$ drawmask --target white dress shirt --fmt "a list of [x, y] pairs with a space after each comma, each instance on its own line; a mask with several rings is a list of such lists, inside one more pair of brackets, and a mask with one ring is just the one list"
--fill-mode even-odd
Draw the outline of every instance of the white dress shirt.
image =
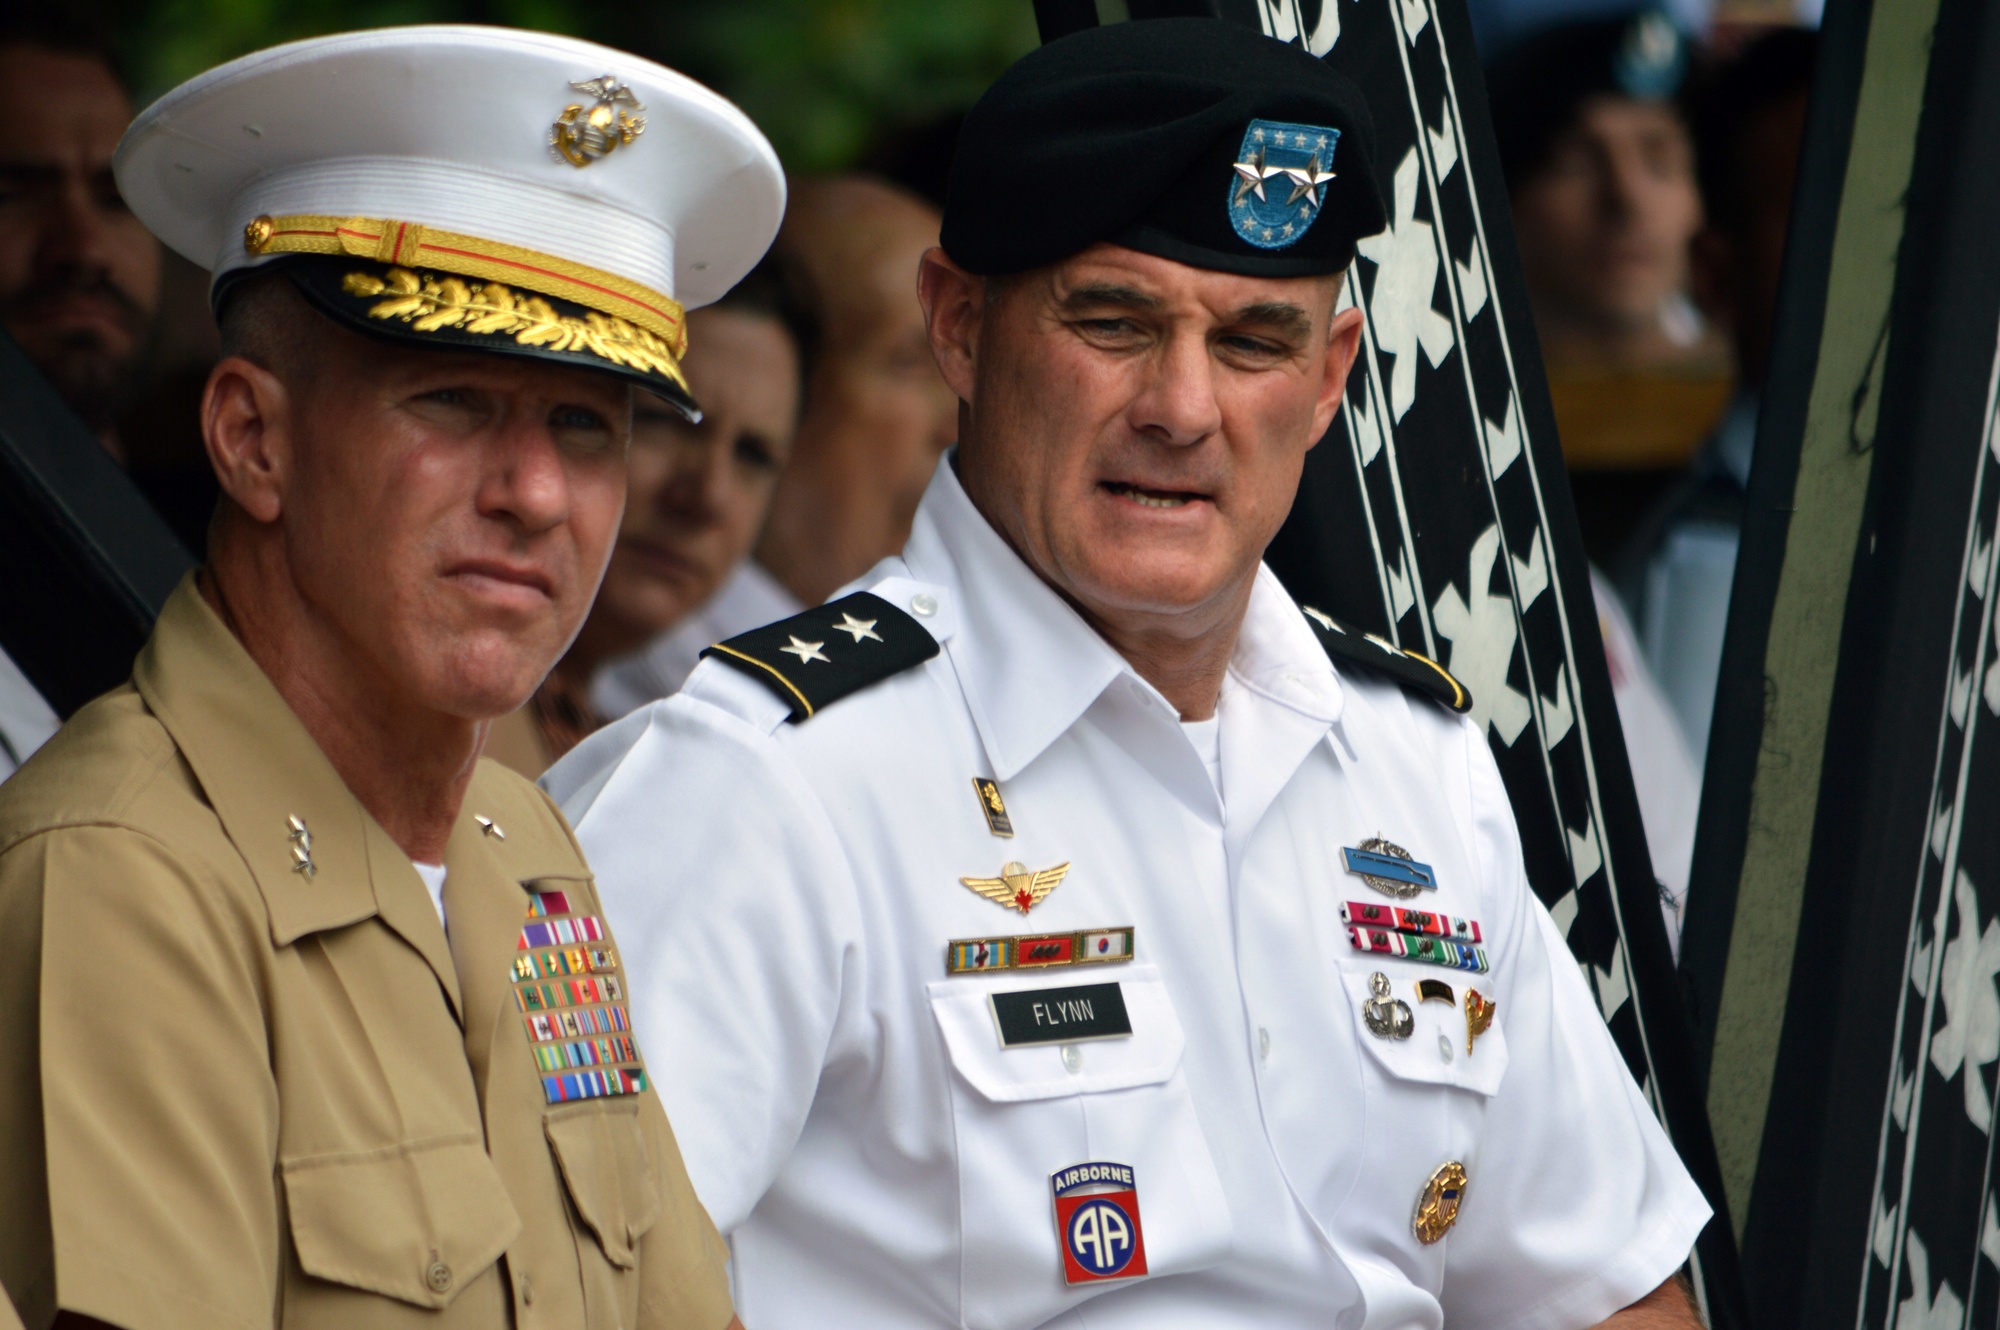
[[[733, 1247], [737, 1308], [752, 1326], [1278, 1328], [1586, 1327], [1653, 1290], [1679, 1267], [1709, 1212], [1630, 1078], [1558, 934], [1527, 887], [1511, 808], [1479, 729], [1397, 686], [1337, 670], [1269, 570], [1260, 572], [1218, 706], [1223, 802], [1175, 710], [1002, 542], [964, 496], [947, 457], [922, 504], [906, 553], [872, 573], [868, 589], [913, 613], [943, 646], [939, 655], [791, 725], [786, 705], [746, 673], [706, 660], [681, 692], [595, 735], [544, 778], [575, 823], [633, 964], [635, 1018], [697, 1191]], [[1341, 868], [1340, 849], [1379, 834], [1434, 868], [1438, 887], [1410, 904], [1479, 920], [1492, 969], [1477, 975], [1356, 951], [1339, 916], [1342, 901], [1393, 903]], [[1052, 1213], [1051, 1174], [1090, 1161], [1134, 1169], [1148, 1276], [1069, 1286]], [[1133, 1033], [1089, 1043], [1002, 1048], [989, 992], [1118, 982]], [[1136, 929], [1130, 963], [948, 976], [951, 940], [1127, 926]], [[1070, 871], [1027, 918], [960, 885], [1010, 862]], [[1450, 1160], [1470, 1174], [1461, 1215], [1441, 1242], [1420, 1244], [1411, 1220], [1428, 1178]], [[1395, 1042], [1368, 1034], [1360, 1013], [1376, 971], [1413, 1010], [1415, 1036]], [[1499, 1016], [1468, 1056], [1463, 1009], [1416, 999], [1419, 978], [1496, 998]], [[998, 780], [1016, 836], [996, 837], [974, 795], [975, 776]], [[865, 648], [834, 632], [826, 649]]]

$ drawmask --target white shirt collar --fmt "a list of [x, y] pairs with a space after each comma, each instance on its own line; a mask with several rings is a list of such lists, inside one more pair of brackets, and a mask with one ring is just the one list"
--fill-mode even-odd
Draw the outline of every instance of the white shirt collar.
[[[1170, 718], [1172, 706], [1006, 543], [968, 498], [954, 471], [955, 447], [944, 455], [919, 508], [903, 558], [912, 578], [942, 589], [951, 630], [944, 643], [996, 779], [1009, 780], [1073, 725], [1106, 689], [1123, 677], [1152, 696]], [[1330, 662], [1297, 607], [1268, 568], [1260, 568], [1229, 668], [1235, 683], [1308, 717], [1330, 724], [1341, 711], [1341, 691]]]

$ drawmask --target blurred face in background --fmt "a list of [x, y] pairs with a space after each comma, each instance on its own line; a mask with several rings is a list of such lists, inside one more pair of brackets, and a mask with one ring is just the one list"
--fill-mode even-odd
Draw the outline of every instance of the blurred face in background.
[[689, 314], [689, 348], [682, 366], [705, 415], [700, 424], [689, 423], [664, 403], [643, 395], [635, 399], [626, 512], [598, 598], [578, 645], [595, 660], [636, 648], [708, 601], [749, 552], [764, 521], [776, 483], [790, 454], [798, 418], [801, 370], [798, 350], [781, 321], [763, 312], [713, 306]]
[[13, 128], [0, 139], [0, 322], [88, 425], [103, 435], [138, 386], [159, 292], [160, 254], [157, 242], [125, 207], [112, 178], [112, 155], [132, 115], [131, 103], [108, 67], [91, 56], [26, 45], [0, 46], [0, 117]]
[[939, 215], [918, 198], [870, 180], [805, 181], [795, 191], [779, 243], [808, 275], [818, 299], [824, 332], [792, 463], [781, 483], [757, 555], [760, 562], [805, 603], [817, 603], [901, 547], [939, 456], [956, 435], [956, 400], [936, 370], [916, 293], [918, 260], [937, 240]]
[[1665, 304], [1687, 281], [1689, 242], [1703, 222], [1691, 138], [1673, 106], [1606, 94], [1584, 102], [1572, 126], [1556, 139], [1542, 165], [1512, 191], [1513, 214], [1528, 284], [1539, 316], [1612, 332], [1627, 331], [1657, 320]]

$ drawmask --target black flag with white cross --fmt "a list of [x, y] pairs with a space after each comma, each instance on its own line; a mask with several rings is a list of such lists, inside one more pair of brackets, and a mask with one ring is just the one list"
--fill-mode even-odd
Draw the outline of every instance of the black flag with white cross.
[[[1736, 1265], [1686, 1019], [1617, 716], [1583, 552], [1528, 308], [1464, 0], [1127, 0], [1132, 19], [1207, 13], [1307, 47], [1361, 87], [1377, 129], [1377, 164], [1389, 229], [1360, 242], [1343, 297], [1364, 309], [1363, 341], [1336, 424], [1311, 455], [1291, 517], [1267, 557], [1296, 597], [1446, 665], [1473, 695], [1472, 717], [1485, 728], [1518, 817], [1529, 878], [1579, 961], [1626, 1062], [1717, 1212], [1690, 1265], [1703, 1309], [1718, 1330], [1743, 1327]], [[1036, 0], [1044, 41], [1098, 22], [1093, 0]]]

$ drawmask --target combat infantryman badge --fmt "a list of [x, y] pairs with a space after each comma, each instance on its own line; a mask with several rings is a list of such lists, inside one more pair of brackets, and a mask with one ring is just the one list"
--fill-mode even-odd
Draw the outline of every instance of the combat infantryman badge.
[[1409, 1038], [1414, 1033], [1414, 1017], [1409, 1005], [1400, 1000], [1392, 998], [1390, 982], [1385, 974], [1376, 971], [1369, 978], [1371, 997], [1363, 1005], [1364, 1021], [1370, 1033], [1379, 1038], [1401, 1040]]
[[1242, 239], [1262, 249], [1282, 249], [1300, 240], [1312, 225], [1324, 201], [1326, 187], [1336, 176], [1330, 169], [1340, 131], [1333, 128], [1256, 119], [1247, 127], [1228, 193], [1228, 211], [1233, 228]]
[[1497, 1009], [1497, 1001], [1485, 999], [1477, 990], [1467, 989], [1464, 1001], [1467, 1029], [1467, 1055], [1472, 1055], [1475, 1039], [1491, 1028]]
[[1421, 1193], [1413, 1219], [1413, 1229], [1422, 1244], [1431, 1245], [1442, 1239], [1456, 1221], [1468, 1181], [1467, 1173], [1462, 1164], [1451, 1160], [1435, 1170]]
[[1062, 1249], [1066, 1283], [1076, 1284], [1144, 1276], [1148, 1273], [1133, 1168], [1122, 1164], [1095, 1162], [1069, 1167], [1051, 1175], [1056, 1224]]
[[588, 110], [578, 102], [567, 105], [551, 127], [549, 143], [561, 158], [579, 169], [612, 153], [618, 147], [631, 144], [646, 128], [645, 109], [631, 89], [609, 74], [591, 80], [574, 82], [569, 86], [596, 99]]
[[1414, 860], [1406, 849], [1377, 837], [1363, 841], [1359, 847], [1342, 848], [1344, 867], [1375, 889], [1398, 899], [1409, 899], [1437, 886], [1432, 866]]
[[963, 885], [990, 900], [1009, 908], [1015, 908], [1025, 915], [1045, 898], [1065, 877], [1070, 867], [1068, 861], [1051, 868], [1031, 872], [1020, 862], [1010, 862], [1003, 867], [999, 878], [960, 877]]

